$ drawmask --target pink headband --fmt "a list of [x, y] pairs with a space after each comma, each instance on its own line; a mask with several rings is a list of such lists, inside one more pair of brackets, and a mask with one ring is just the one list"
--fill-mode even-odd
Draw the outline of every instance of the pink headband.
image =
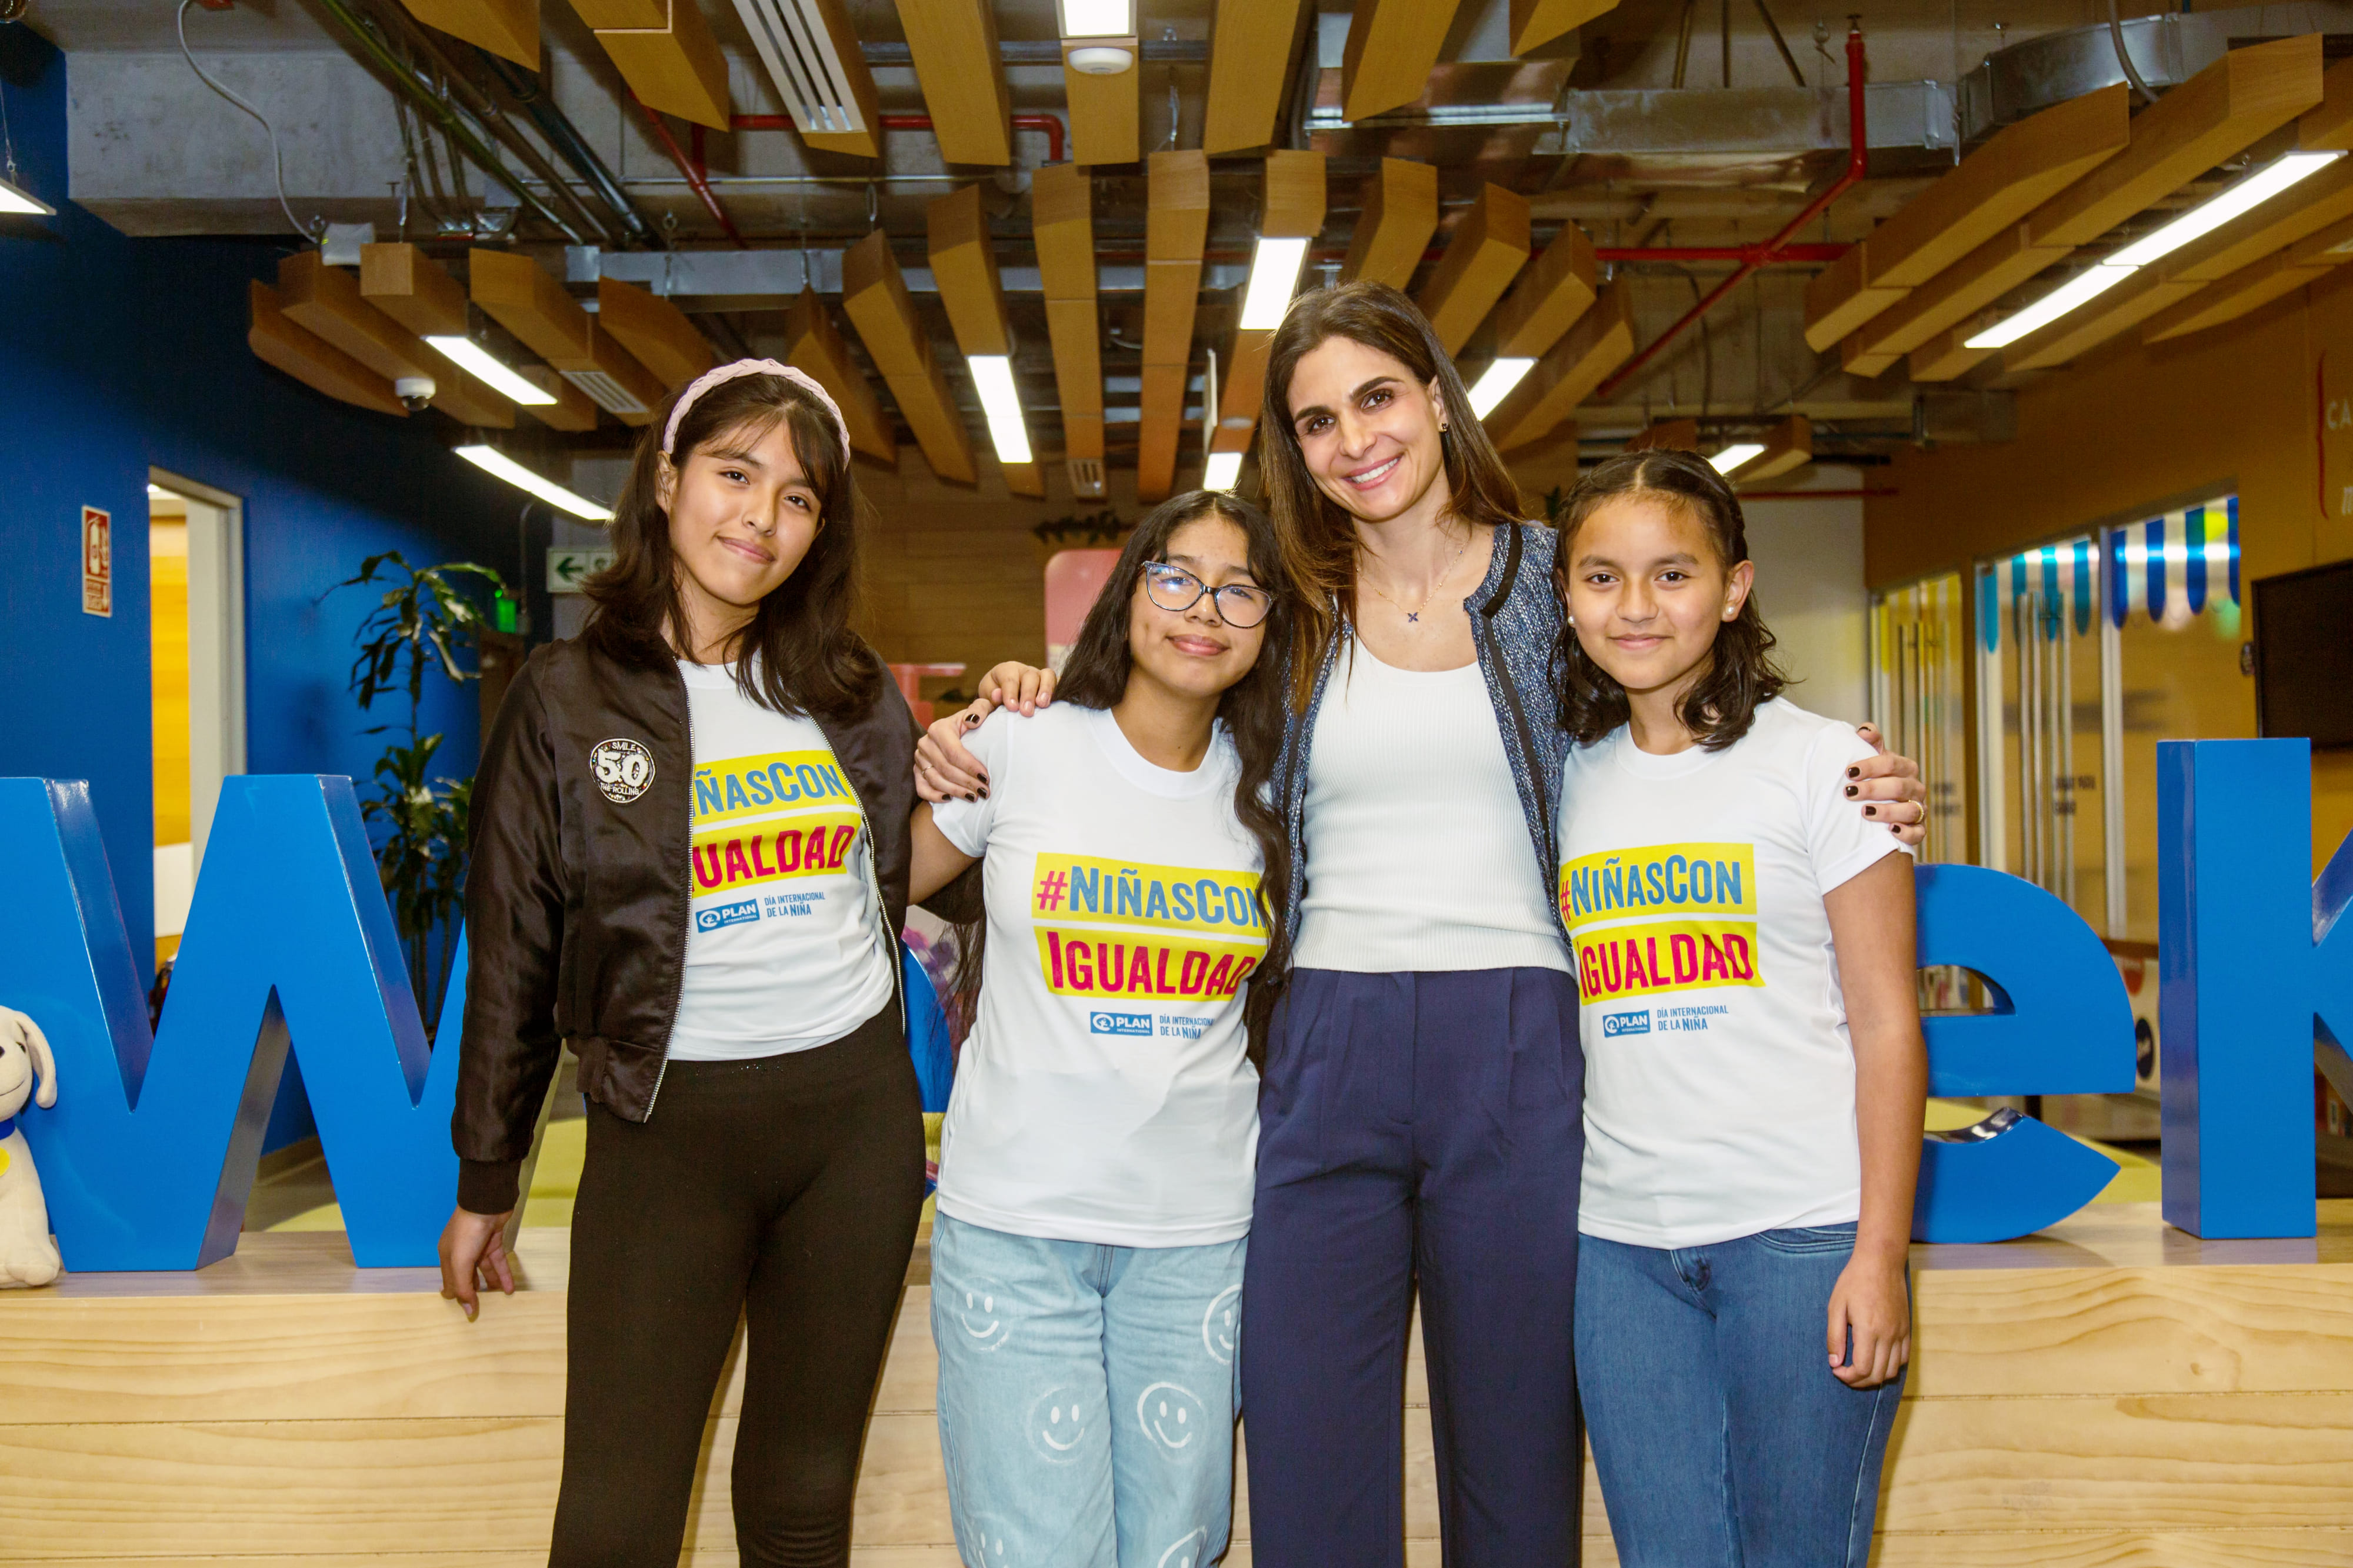
[[710, 370], [691, 383], [675, 403], [666, 426], [661, 451], [665, 457], [672, 456], [681, 421], [701, 395], [718, 384], [744, 376], [761, 374], [778, 376], [804, 389], [817, 398], [830, 415], [840, 436], [844, 463], [850, 460], [850, 445], [846, 425], [837, 403], [813, 377], [799, 370], [772, 359], [742, 359]]

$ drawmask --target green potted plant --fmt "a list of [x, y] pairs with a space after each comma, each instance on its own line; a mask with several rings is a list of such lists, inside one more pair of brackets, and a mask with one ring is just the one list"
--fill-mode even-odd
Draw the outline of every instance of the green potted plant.
[[462, 903], [471, 780], [433, 775], [430, 769], [445, 736], [421, 732], [419, 711], [427, 672], [434, 668], [459, 686], [480, 679], [479, 660], [470, 669], [460, 659], [474, 650], [489, 617], [467, 588], [490, 587], [495, 603], [506, 599], [504, 582], [492, 568], [459, 561], [416, 569], [396, 551], [366, 557], [356, 575], [332, 589], [384, 585], [379, 601], [359, 626], [349, 685], [363, 712], [386, 694], [406, 698], [406, 721], [371, 726], [364, 733], [395, 735], [375, 764], [372, 794], [362, 800], [363, 817], [385, 829], [375, 853], [404, 950], [410, 984], [429, 1029], [437, 1019], [448, 967], [449, 947]]

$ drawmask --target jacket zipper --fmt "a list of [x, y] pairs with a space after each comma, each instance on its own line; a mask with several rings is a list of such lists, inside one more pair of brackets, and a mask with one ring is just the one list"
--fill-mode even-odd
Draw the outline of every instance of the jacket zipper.
[[684, 700], [687, 782], [689, 788], [688, 859], [684, 868], [681, 931], [678, 973], [671, 998], [670, 1023], [658, 1068], [656, 1081], [648, 1098], [647, 1115], [649, 1121], [666, 1075], [670, 1056], [670, 1042], [675, 1032], [677, 1013], [682, 1001], [686, 953], [692, 929], [691, 900], [694, 882], [692, 835], [694, 751], [691, 697], [673, 662], [670, 672]]

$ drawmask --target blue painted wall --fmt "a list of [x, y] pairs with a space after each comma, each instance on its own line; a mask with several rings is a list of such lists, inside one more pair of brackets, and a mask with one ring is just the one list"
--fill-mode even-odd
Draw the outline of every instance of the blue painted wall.
[[[0, 297], [9, 307], [0, 349], [0, 727], [10, 748], [0, 773], [89, 779], [134, 952], [152, 952], [152, 782], [145, 484], [151, 464], [241, 497], [245, 502], [248, 765], [252, 772], [353, 774], [362, 791], [383, 742], [354, 707], [345, 690], [354, 629], [369, 601], [359, 590], [320, 598], [373, 552], [399, 550], [414, 563], [470, 558], [515, 574], [522, 497], [446, 450], [456, 427], [434, 414], [404, 420], [341, 405], [263, 365], [247, 347], [248, 279], [273, 280], [278, 260], [300, 241], [131, 240], [66, 200], [67, 59], [25, 27], [0, 25], [0, 72], [22, 183], [60, 210], [55, 218], [0, 218]], [[81, 613], [79, 522], [84, 503], [106, 508], [116, 520], [114, 615], [107, 620]], [[447, 733], [442, 757], [453, 775], [471, 773], [478, 749], [477, 694], [428, 682], [426, 723]], [[543, 507], [533, 510], [527, 546], [536, 559], [549, 531]]]

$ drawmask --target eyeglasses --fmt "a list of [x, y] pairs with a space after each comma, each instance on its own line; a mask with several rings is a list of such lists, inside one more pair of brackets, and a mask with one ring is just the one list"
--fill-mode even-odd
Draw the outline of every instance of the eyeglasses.
[[1231, 584], [1211, 590], [1190, 572], [1166, 563], [1149, 562], [1144, 565], [1145, 587], [1152, 602], [1160, 608], [1176, 614], [1188, 609], [1208, 593], [1221, 620], [1236, 629], [1249, 629], [1262, 624], [1270, 615], [1275, 598], [1265, 589], [1240, 584]]

